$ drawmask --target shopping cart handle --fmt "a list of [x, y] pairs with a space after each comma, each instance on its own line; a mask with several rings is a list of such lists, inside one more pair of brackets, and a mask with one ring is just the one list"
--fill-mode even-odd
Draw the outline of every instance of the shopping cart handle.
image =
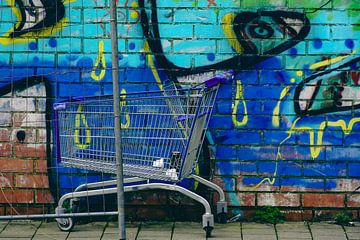
[[224, 82], [230, 78], [231, 80], [234, 77], [235, 73], [235, 71], [234, 70], [230, 70], [223, 73], [217, 75], [212, 78], [209, 79], [204, 82], [206, 88], [211, 88], [216, 86], [223, 82]]

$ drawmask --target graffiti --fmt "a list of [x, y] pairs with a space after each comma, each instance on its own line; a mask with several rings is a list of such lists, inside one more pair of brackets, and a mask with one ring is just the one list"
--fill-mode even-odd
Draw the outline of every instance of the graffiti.
[[[194, 68], [188, 68], [180, 66], [176, 61], [172, 61], [163, 45], [162, 38], [161, 25], [168, 20], [161, 18], [161, 22], [159, 22], [157, 10], [157, 0], [150, 0], [150, 6], [145, 5], [144, 1], [140, 0], [139, 5], [141, 9], [141, 21], [144, 35], [152, 52], [156, 57], [159, 64], [170, 71], [169, 74], [173, 74], [177, 76], [181, 76], [208, 71], [214, 69], [233, 69], [235, 70], [246, 69], [267, 58], [271, 55], [278, 54], [292, 47], [306, 37], [310, 29], [309, 20], [302, 14], [294, 12], [276, 11], [262, 11], [257, 13], [253, 12], [228, 13], [223, 18], [225, 35], [236, 52], [234, 53], [243, 53], [233, 57], [220, 61], [214, 59], [217, 63], [199, 66]], [[256, 45], [260, 41], [253, 41], [257, 39], [267, 39], [265, 48]], [[284, 34], [290, 37], [286, 40], [279, 41], [279, 34]], [[145, 7], [152, 10], [150, 14], [146, 12]]]
[[[98, 45], [98, 55], [91, 73], [91, 77], [95, 80], [98, 81], [102, 80], [105, 76], [106, 72], [106, 60], [104, 54], [104, 42], [102, 41], [100, 41]], [[96, 71], [99, 71], [99, 74], [96, 73]]]
[[[74, 144], [75, 142], [76, 147], [83, 150], [83, 149], [87, 149], [90, 145], [91, 141], [91, 132], [87, 122], [85, 114], [83, 112], [83, 107], [80, 103], [76, 112], [75, 121]], [[85, 138], [85, 142], [83, 143], [81, 143], [80, 139], [82, 139]], [[83, 132], [85, 132], [84, 137], [81, 133], [80, 135], [81, 130]], [[81, 122], [83, 126], [82, 128], [81, 126]]]
[[338, 63], [343, 65], [338, 67], [320, 72], [312, 75], [299, 84], [296, 89], [294, 97], [295, 98], [294, 105], [295, 110], [299, 115], [312, 114], [320, 114], [330, 112], [344, 111], [359, 108], [360, 106], [358, 100], [359, 94], [357, 88], [357, 79], [356, 79], [358, 68], [359, 58], [352, 59], [345, 63], [341, 60], [347, 60], [349, 56], [344, 57], [340, 57], [315, 64], [314, 65], [318, 67], [324, 67]]
[[10, 44], [14, 40], [18, 41], [23, 42], [26, 37], [30, 38], [42, 35], [42, 36], [46, 36], [59, 31], [66, 23], [67, 19], [64, 18], [65, 14], [65, 8], [62, 1], [58, 0], [8, 0], [9, 6], [11, 6], [14, 14], [17, 18], [17, 21], [12, 29], [8, 31], [5, 35], [8, 39], [2, 39], [0, 42], [4, 44]]
[[[248, 116], [246, 103], [244, 98], [243, 89], [242, 85], [240, 80], [237, 80], [236, 83], [237, 88], [236, 91], [236, 95], [234, 101], [235, 103], [233, 108], [232, 119], [233, 123], [235, 126], [236, 127], [240, 127], [246, 125], [248, 121]], [[237, 120], [237, 114], [239, 110], [239, 105], [240, 101], [242, 102], [243, 110], [243, 118], [241, 121]]]
[[[178, 87], [199, 82], [220, 71], [232, 69], [237, 73], [234, 80], [221, 86], [210, 128], [206, 136], [215, 159], [215, 175], [226, 189], [232, 205], [237, 206], [243, 204], [238, 193], [280, 187], [308, 189], [337, 189], [344, 178], [359, 177], [359, 172], [352, 169], [357, 167], [360, 94], [358, 88], [360, 73], [358, 51], [359, 27], [355, 1], [291, 1], [284, 7], [281, 1], [214, 1], [118, 0], [119, 38], [119, 73], [123, 92], [163, 90], [168, 81], [175, 82]], [[5, 103], [10, 86], [26, 89], [33, 79], [46, 79], [46, 104], [78, 96], [97, 96], [112, 93], [110, 41], [108, 1], [9, 0], [1, 4], [1, 29], [4, 34], [0, 40], [0, 100]], [[100, 180], [96, 174], [70, 176], [75, 170], [64, 169], [56, 163], [55, 154], [47, 150], [48, 165], [57, 169], [58, 178], [54, 182], [60, 186], [60, 192], [64, 193], [81, 182]], [[83, 150], [90, 144], [91, 138], [82, 109], [76, 109], [78, 129], [74, 134], [74, 143]], [[14, 135], [18, 144], [27, 144], [28, 130], [19, 127]], [[9, 122], [16, 113], [17, 120], [22, 121], [18, 112], [9, 110], [0, 114], [0, 124]], [[122, 128], [130, 127], [130, 114], [123, 114], [121, 121]], [[0, 136], [1, 154], [7, 153], [8, 140], [3, 141]], [[49, 144], [54, 142], [48, 134], [43, 136]], [[45, 121], [51, 122], [51, 108]], [[9, 125], [4, 125], [0, 129], [15, 129]], [[123, 111], [130, 107], [122, 104]], [[37, 111], [29, 111], [30, 117]]]

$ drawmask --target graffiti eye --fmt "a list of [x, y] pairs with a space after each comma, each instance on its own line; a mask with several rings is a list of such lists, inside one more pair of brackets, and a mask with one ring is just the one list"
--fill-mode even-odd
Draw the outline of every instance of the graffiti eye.
[[259, 23], [249, 26], [249, 32], [252, 37], [256, 38], [267, 39], [273, 36], [274, 32], [273, 28], [268, 24], [264, 22], [259, 22]]

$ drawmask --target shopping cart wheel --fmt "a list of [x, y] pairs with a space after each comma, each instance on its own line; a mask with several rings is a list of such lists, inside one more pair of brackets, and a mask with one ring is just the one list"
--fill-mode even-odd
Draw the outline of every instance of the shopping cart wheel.
[[206, 233], [206, 238], [210, 237], [211, 235], [211, 233], [214, 228], [214, 216], [211, 214], [207, 214], [209, 213], [202, 215], [203, 223], [203, 228]]
[[208, 226], [203, 228], [206, 233], [206, 238], [207, 238], [211, 237], [211, 233], [213, 229], [213, 227]]
[[[74, 219], [70, 217], [71, 218], [56, 218], [57, 224], [60, 230], [63, 231], [71, 231], [75, 224]], [[59, 206], [55, 208], [55, 213], [60, 216], [65, 213], [66, 209], [60, 206]]]
[[61, 231], [65, 231], [67, 232], [71, 231], [75, 224], [74, 223], [74, 219], [72, 218], [64, 218], [60, 220], [57, 220], [57, 224], [59, 228]]

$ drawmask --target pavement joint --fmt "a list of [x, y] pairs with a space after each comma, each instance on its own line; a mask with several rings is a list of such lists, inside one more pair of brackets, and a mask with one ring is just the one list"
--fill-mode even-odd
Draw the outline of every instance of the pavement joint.
[[313, 240], [314, 238], [311, 228], [309, 222], [307, 222], [307, 227], [309, 231], [311, 238]]
[[[31, 238], [32, 240], [34, 238], [39, 228], [42, 226], [43, 222], [42, 220], [40, 223], [36, 228]], [[31, 222], [30, 223], [31, 225]]]
[[341, 226], [343, 230], [347, 240], [349, 240], [349, 238], [345, 228], [342, 224]]

